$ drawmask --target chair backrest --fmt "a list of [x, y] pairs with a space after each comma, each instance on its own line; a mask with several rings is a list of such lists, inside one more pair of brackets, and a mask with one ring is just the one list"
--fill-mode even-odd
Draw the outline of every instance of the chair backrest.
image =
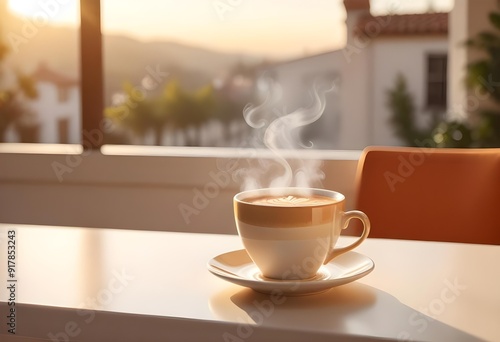
[[364, 150], [358, 165], [357, 182], [357, 209], [364, 211], [370, 218], [372, 225], [370, 237], [489, 244], [500, 244], [500, 149], [448, 149], [369, 147]]

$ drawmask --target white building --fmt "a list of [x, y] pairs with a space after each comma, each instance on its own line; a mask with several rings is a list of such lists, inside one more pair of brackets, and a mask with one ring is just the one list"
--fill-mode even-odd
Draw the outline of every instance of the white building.
[[[31, 76], [35, 82], [38, 95], [36, 99], [22, 101], [27, 112], [31, 113], [29, 125], [34, 133], [35, 137], [35, 142], [46, 143], [79, 144], [81, 139], [80, 99], [79, 88], [79, 81], [52, 70], [46, 65], [42, 63]], [[5, 135], [8, 142], [20, 142], [21, 139], [12, 124]]]
[[346, 48], [275, 65], [267, 70], [282, 86], [285, 94], [292, 98], [292, 106], [305, 101], [304, 90], [311, 87], [312, 80], [320, 76], [338, 80], [339, 92], [328, 94], [327, 107], [323, 116], [319, 121], [304, 131], [306, 138], [314, 141], [317, 147], [336, 149], [361, 149], [368, 145], [399, 145], [403, 144], [394, 134], [394, 129], [389, 122], [392, 113], [387, 106], [388, 90], [394, 88], [398, 72], [406, 78], [408, 89], [413, 97], [417, 124], [424, 127], [430, 124], [433, 115], [444, 115], [447, 107], [448, 13], [434, 13], [403, 15], [371, 16], [369, 0], [344, 0], [346, 10], [347, 41]]

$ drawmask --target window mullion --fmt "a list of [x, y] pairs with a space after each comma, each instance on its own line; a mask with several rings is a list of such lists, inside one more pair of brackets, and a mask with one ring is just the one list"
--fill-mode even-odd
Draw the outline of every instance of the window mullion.
[[100, 128], [103, 118], [104, 99], [103, 90], [103, 65], [100, 0], [80, 0], [81, 25], [80, 34], [80, 46], [81, 66], [80, 70], [81, 84], [81, 108], [82, 130], [82, 142], [84, 149], [99, 149], [103, 143], [104, 138], [104, 134]]

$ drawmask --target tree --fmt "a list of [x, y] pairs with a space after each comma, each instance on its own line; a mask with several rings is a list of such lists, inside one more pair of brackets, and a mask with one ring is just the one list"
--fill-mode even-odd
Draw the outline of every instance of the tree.
[[[20, 136], [22, 142], [37, 142], [36, 127], [28, 123], [34, 120], [26, 120], [33, 116], [23, 105], [22, 98], [35, 99], [38, 95], [34, 80], [20, 72], [17, 72], [15, 85], [7, 85], [3, 88], [0, 88], [0, 142], [5, 142], [5, 132], [12, 123]], [[2, 70], [2, 63], [8, 55], [10, 51], [3, 39], [2, 29], [0, 26], [0, 87], [2, 84], [2, 80], [5, 70]]]
[[[479, 90], [483, 93], [488, 93], [496, 106], [500, 106], [500, 12], [491, 12], [488, 19], [494, 30], [481, 32], [466, 42], [467, 46], [484, 52], [484, 58], [478, 60], [468, 64], [467, 69], [467, 76], [466, 83], [469, 88]], [[473, 133], [476, 144], [481, 147], [500, 147], [500, 109], [480, 109], [477, 116]]]
[[[131, 130], [137, 135], [143, 138], [147, 132], [152, 131], [155, 137], [155, 145], [162, 145], [165, 130], [184, 129], [191, 127], [197, 129], [213, 117], [216, 103], [212, 86], [206, 86], [192, 93], [184, 90], [177, 80], [172, 80], [166, 86], [162, 95], [148, 98], [130, 83], [125, 83], [123, 87], [124, 95], [124, 101], [119, 105], [105, 109], [105, 116], [121, 126]], [[194, 138], [188, 141], [188, 145], [195, 146], [199, 145], [199, 136], [197, 133]]]
[[[216, 106], [216, 101], [214, 95], [214, 90], [212, 86], [208, 85], [192, 93], [183, 90], [178, 81], [174, 80], [168, 83], [163, 95], [166, 102], [166, 106], [170, 115], [171, 125], [179, 129], [186, 129], [191, 127], [197, 130], [205, 123], [214, 117]], [[198, 131], [193, 138], [188, 137], [188, 146], [199, 146], [200, 144]]]
[[394, 88], [388, 91], [388, 106], [392, 112], [392, 116], [390, 121], [394, 128], [397, 136], [408, 146], [428, 146], [430, 142], [434, 147], [443, 148], [464, 148], [471, 147], [473, 143], [471, 130], [467, 123], [454, 120], [449, 121], [445, 120], [438, 120], [438, 116], [434, 115], [433, 119], [428, 128], [418, 128], [415, 122], [415, 109], [412, 96], [408, 91], [405, 78], [402, 74], [398, 74]]
[[423, 130], [418, 128], [415, 122], [415, 108], [412, 97], [408, 90], [405, 77], [400, 72], [396, 78], [395, 87], [387, 91], [388, 100], [387, 105], [392, 112], [390, 120], [391, 125], [394, 127], [396, 136], [402, 140], [407, 146], [416, 146], [417, 144], [430, 136], [429, 130]]
[[162, 131], [163, 125], [166, 119], [167, 112], [161, 101], [155, 98], [151, 99], [146, 98], [144, 93], [129, 82], [125, 82], [123, 86], [123, 101], [118, 105], [111, 107], [105, 109], [105, 117], [110, 119], [116, 124], [132, 131], [137, 136], [143, 138], [149, 130], [153, 129], [155, 136], [155, 145], [162, 145]]
[[450, 121], [446, 121], [440, 122], [432, 132], [432, 138], [434, 143], [436, 147], [447, 148], [467, 148], [473, 146], [472, 135], [471, 130], [469, 126], [466, 122], [461, 122], [454, 120]]

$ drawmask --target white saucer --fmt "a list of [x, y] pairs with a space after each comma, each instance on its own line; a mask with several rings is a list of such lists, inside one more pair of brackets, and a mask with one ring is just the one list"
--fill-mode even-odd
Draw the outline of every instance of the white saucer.
[[359, 253], [350, 251], [337, 257], [326, 265], [322, 266], [315, 277], [311, 279], [301, 280], [275, 280], [263, 277], [260, 271], [250, 258], [245, 249], [222, 254], [215, 257], [208, 262], [208, 268], [211, 273], [225, 280], [263, 293], [282, 294], [289, 296], [297, 296], [317, 293], [325, 291], [333, 287], [339, 286], [356, 280], [370, 273], [374, 268], [374, 262], [369, 258]]

